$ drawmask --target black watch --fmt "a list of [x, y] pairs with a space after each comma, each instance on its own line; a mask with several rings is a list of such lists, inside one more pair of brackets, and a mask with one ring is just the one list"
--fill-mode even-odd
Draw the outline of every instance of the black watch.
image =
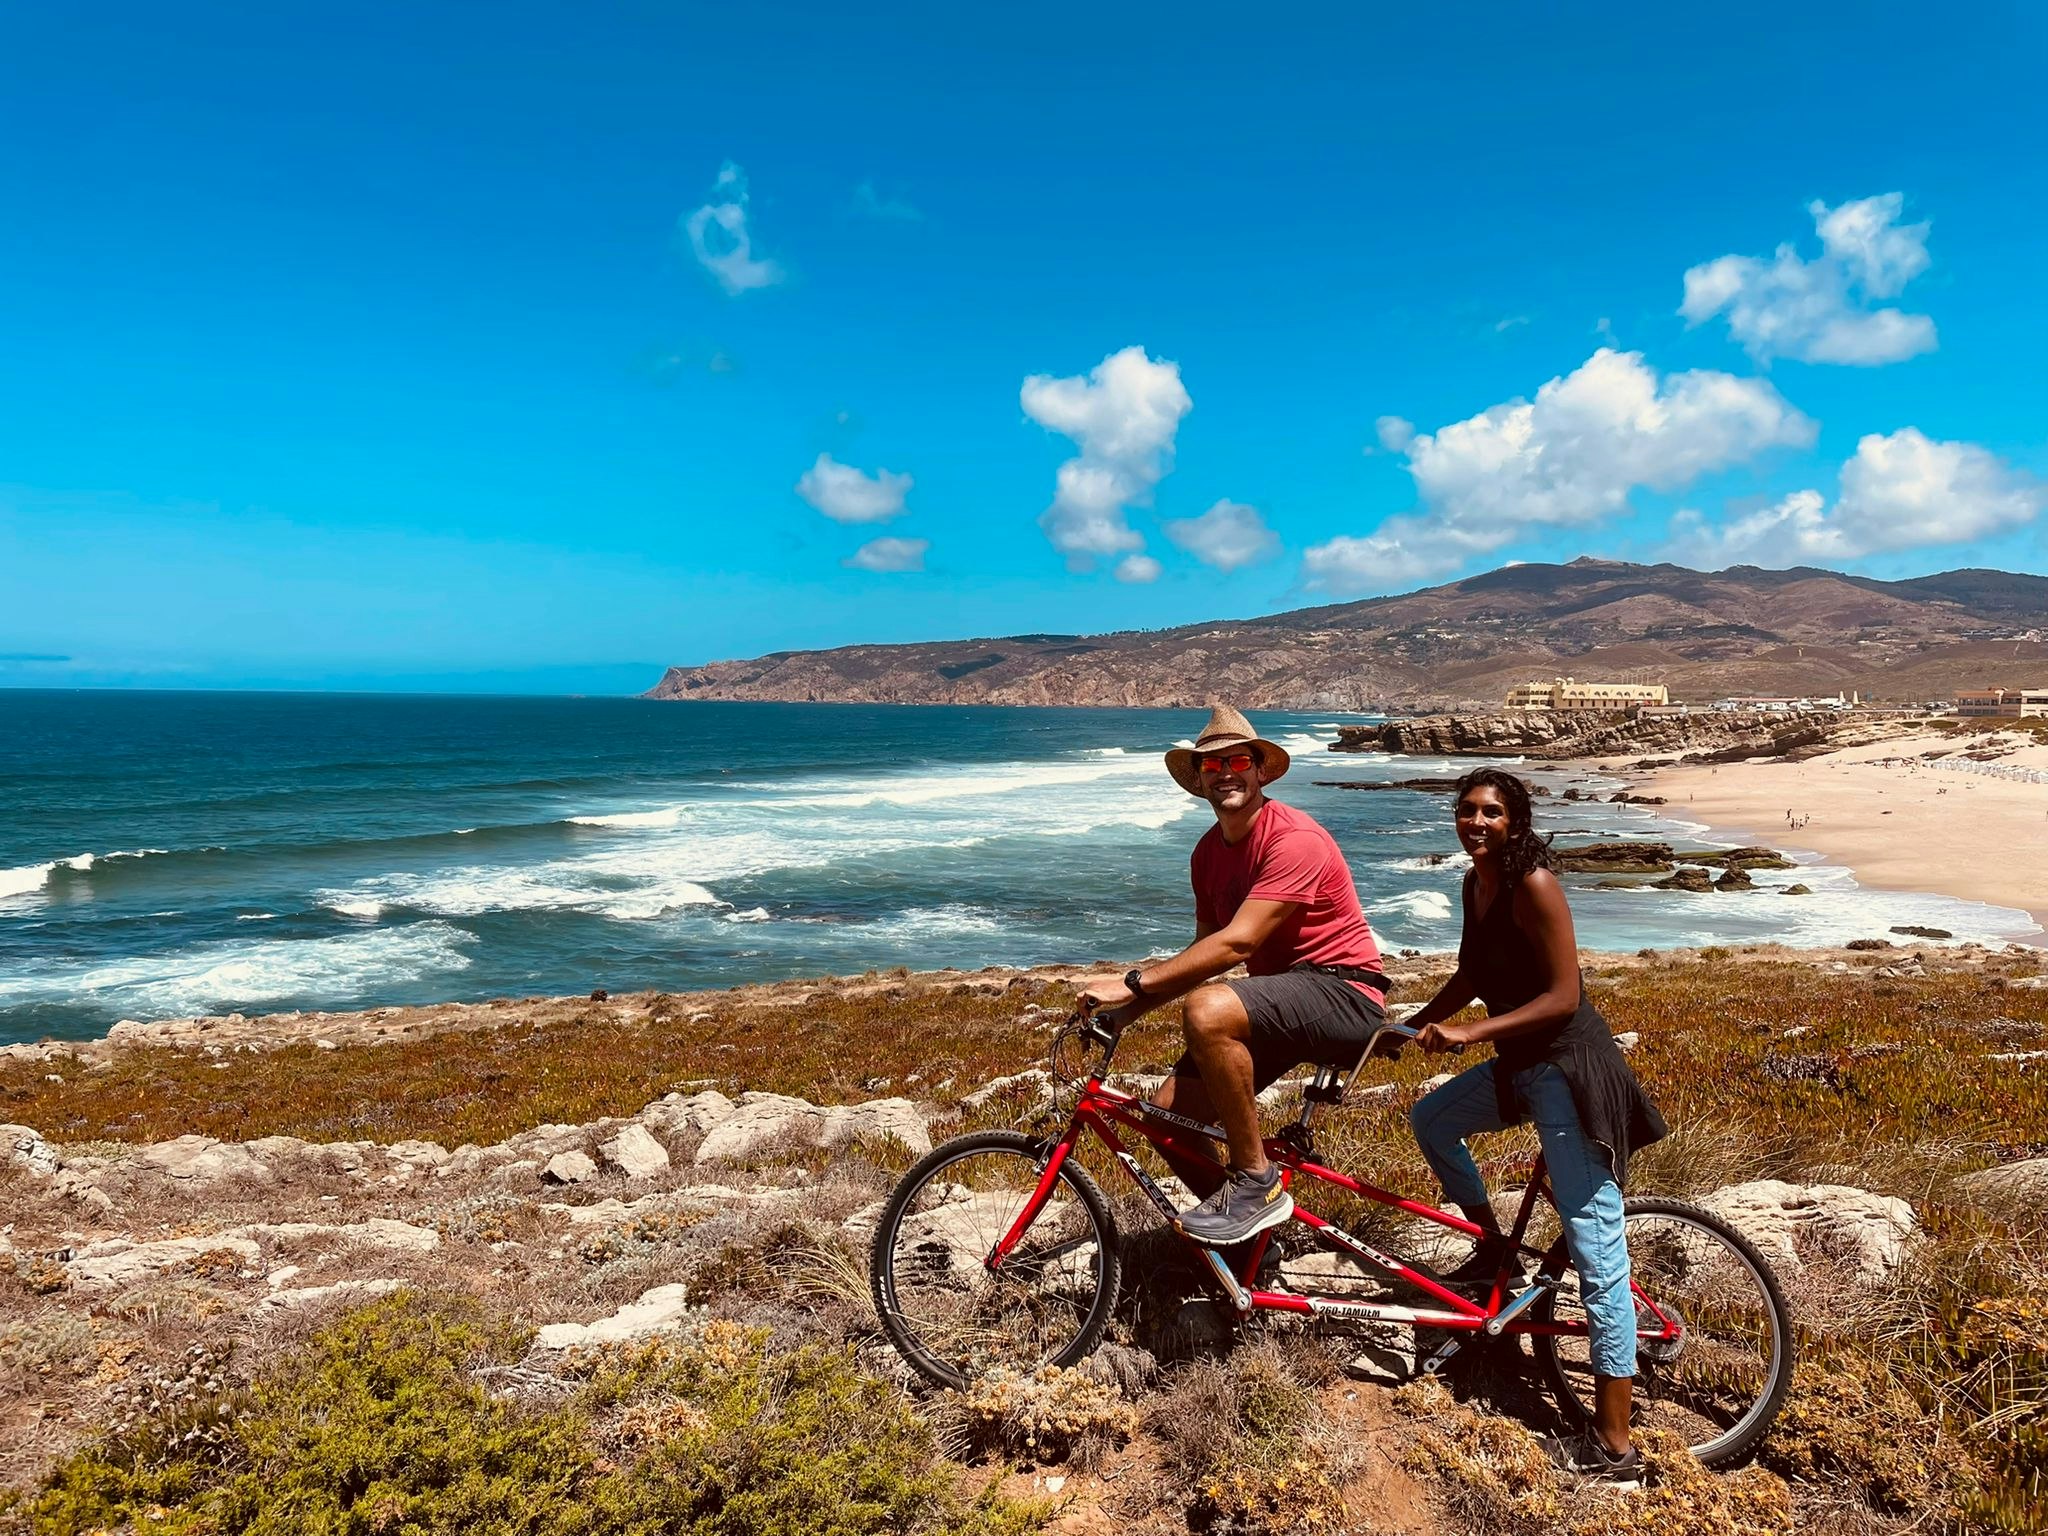
[[1142, 984], [1142, 973], [1140, 968], [1134, 967], [1125, 973], [1123, 982], [1134, 999], [1144, 998], [1145, 994]]

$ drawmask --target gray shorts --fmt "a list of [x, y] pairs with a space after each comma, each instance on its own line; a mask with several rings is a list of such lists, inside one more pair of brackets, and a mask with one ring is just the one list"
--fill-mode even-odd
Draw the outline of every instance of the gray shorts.
[[[1245, 1006], [1250, 1022], [1249, 1046], [1257, 1089], [1263, 1089], [1299, 1064], [1308, 1063], [1352, 1069], [1373, 1032], [1384, 1020], [1384, 1010], [1362, 991], [1338, 977], [1306, 969], [1226, 981]], [[1200, 1077], [1190, 1055], [1184, 1054], [1174, 1068], [1175, 1075]]]

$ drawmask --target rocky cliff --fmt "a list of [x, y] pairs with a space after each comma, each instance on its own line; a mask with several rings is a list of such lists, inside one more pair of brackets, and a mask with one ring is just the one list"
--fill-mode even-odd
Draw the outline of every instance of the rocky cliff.
[[1222, 697], [1249, 709], [1410, 710], [1494, 705], [1515, 682], [1565, 673], [1590, 678], [1655, 675], [1685, 699], [1706, 700], [1732, 693], [1812, 694], [1851, 689], [1888, 700], [1943, 697], [1959, 686], [2030, 685], [2048, 674], [2048, 578], [1971, 570], [1889, 583], [1808, 568], [1777, 572], [1741, 567], [1716, 573], [1584, 559], [1565, 565], [1523, 565], [1408, 594], [1240, 620], [1221, 620], [1150, 632], [1042, 634], [916, 644], [867, 644], [670, 668], [647, 697], [685, 700], [1199, 707]]

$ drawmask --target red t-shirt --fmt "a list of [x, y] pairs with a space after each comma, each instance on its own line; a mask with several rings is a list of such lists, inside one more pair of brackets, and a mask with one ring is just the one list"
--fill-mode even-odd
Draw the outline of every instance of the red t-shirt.
[[[1381, 955], [1362, 909], [1345, 858], [1329, 833], [1309, 815], [1284, 803], [1268, 800], [1254, 821], [1251, 832], [1235, 846], [1225, 841], [1220, 823], [1200, 838], [1191, 858], [1191, 877], [1199, 921], [1214, 930], [1227, 926], [1246, 899], [1302, 903], [1301, 910], [1266, 939], [1245, 962], [1252, 976], [1278, 974], [1301, 962], [1381, 970]], [[1362, 993], [1383, 1002], [1377, 990], [1352, 982]]]

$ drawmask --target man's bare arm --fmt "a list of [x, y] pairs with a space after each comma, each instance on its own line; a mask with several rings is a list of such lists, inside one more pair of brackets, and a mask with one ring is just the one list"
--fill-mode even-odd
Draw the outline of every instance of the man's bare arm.
[[[1209, 932], [1198, 920], [1196, 940], [1172, 958], [1144, 967], [1141, 976], [1143, 1010], [1174, 1000], [1247, 959], [1269, 937], [1302, 910], [1303, 903], [1248, 899], [1240, 905], [1229, 924]], [[1089, 983], [1082, 993], [1082, 1003], [1092, 1009], [1120, 1008], [1132, 999], [1121, 978], [1100, 978]]]

